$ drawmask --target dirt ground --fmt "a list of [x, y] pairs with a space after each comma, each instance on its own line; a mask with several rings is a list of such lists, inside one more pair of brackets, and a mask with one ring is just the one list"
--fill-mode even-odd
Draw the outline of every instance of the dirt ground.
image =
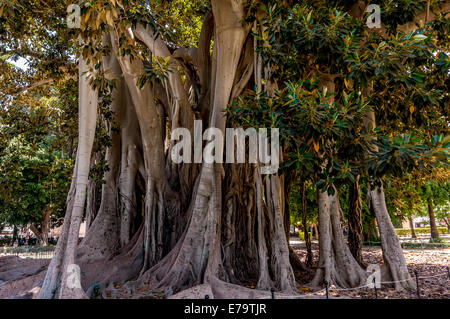
[[[418, 271], [419, 275], [420, 297], [426, 299], [450, 299], [450, 282], [447, 268], [450, 263], [450, 249], [406, 249], [404, 253], [410, 274], [414, 277], [414, 270]], [[0, 298], [31, 298], [33, 294], [29, 293], [23, 293], [25, 287], [33, 287], [42, 283], [45, 273], [45, 269], [50, 260], [24, 259], [12, 256], [0, 257]], [[318, 259], [318, 244], [313, 244], [314, 265], [311, 270], [296, 273], [300, 295], [295, 297], [320, 298], [325, 298], [325, 291], [314, 292], [309, 289], [307, 284], [313, 278]], [[366, 288], [349, 290], [334, 290], [337, 288], [331, 286], [329, 294], [331, 298], [375, 299], [375, 290]], [[378, 299], [408, 299], [417, 298], [417, 291], [397, 291], [393, 288], [383, 287], [378, 290]], [[368, 264], [382, 264], [382, 255], [380, 247], [363, 247], [363, 261]], [[104, 298], [164, 298], [168, 297], [165, 291], [144, 291], [132, 296], [106, 294]], [[303, 262], [306, 258], [306, 251], [302, 243], [292, 243], [292, 247]]]
[[[450, 249], [405, 249], [404, 254], [410, 274], [415, 278], [414, 270], [418, 270], [420, 293], [420, 297], [426, 299], [450, 299], [450, 281], [447, 267], [450, 266]], [[375, 298], [375, 290], [366, 288], [350, 290], [332, 290], [336, 287], [330, 287], [330, 296], [348, 298], [356, 298], [371, 299]], [[378, 299], [406, 299], [417, 298], [417, 291], [403, 291], [399, 292], [392, 288], [382, 287], [378, 292]], [[363, 252], [363, 259], [366, 264], [376, 264], [381, 265], [383, 262], [382, 253], [380, 247], [364, 247]], [[306, 251], [301, 244], [293, 245], [294, 250], [300, 257], [302, 261], [306, 261]], [[296, 274], [300, 282], [308, 282], [314, 276], [314, 270], [306, 274]], [[313, 293], [305, 286], [300, 286], [300, 294], [323, 296], [326, 292], [317, 293]], [[318, 257], [318, 246], [313, 244], [314, 266], [317, 266]]]

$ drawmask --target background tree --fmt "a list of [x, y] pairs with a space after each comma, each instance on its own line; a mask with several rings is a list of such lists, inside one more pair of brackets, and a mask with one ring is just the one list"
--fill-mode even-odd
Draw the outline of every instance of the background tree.
[[317, 214], [316, 191], [312, 183], [302, 182], [292, 185], [292, 189], [289, 194], [291, 203], [290, 204], [290, 218], [292, 224], [301, 224], [305, 242], [307, 254], [305, 262], [306, 266], [311, 267], [313, 263], [312, 244], [311, 242], [313, 237], [317, 239], [316, 229], [309, 230], [314, 227], [317, 222]]
[[435, 207], [437, 206], [444, 205], [448, 203], [450, 197], [449, 186], [448, 181], [445, 185], [439, 184], [437, 180], [431, 180], [422, 185], [419, 190], [420, 195], [424, 202], [426, 203], [431, 231], [431, 238], [435, 239], [439, 237], [439, 232], [437, 228], [435, 212]]
[[35, 151], [20, 137], [12, 139], [0, 158], [0, 173], [2, 177], [0, 181], [0, 191], [2, 195], [0, 206], [3, 211], [3, 216], [8, 224], [18, 226], [30, 226], [31, 231], [35, 234], [39, 245], [46, 246], [48, 242], [48, 237], [52, 219], [54, 226], [58, 224], [65, 208], [65, 198], [64, 194], [67, 187], [67, 182], [70, 175], [71, 163], [57, 158], [57, 154], [46, 154], [47, 145]]

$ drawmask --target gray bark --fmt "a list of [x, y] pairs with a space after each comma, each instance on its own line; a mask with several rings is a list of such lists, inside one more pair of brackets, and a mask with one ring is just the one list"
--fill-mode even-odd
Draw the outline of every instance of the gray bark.
[[408, 271], [400, 242], [397, 236], [386, 207], [384, 195], [383, 186], [377, 187], [370, 191], [370, 197], [376, 216], [383, 253], [383, 258], [385, 263], [383, 268], [382, 277], [382, 281], [396, 281], [394, 285], [396, 289], [411, 288], [415, 288], [415, 283], [411, 278]]

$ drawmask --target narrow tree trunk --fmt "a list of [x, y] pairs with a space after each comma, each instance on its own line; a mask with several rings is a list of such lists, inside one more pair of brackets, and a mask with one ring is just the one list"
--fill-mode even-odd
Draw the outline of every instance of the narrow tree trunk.
[[284, 193], [284, 205], [285, 209], [284, 222], [284, 226], [286, 237], [289, 245], [290, 235], [290, 225], [291, 227], [290, 214], [291, 211], [290, 206], [290, 195], [291, 191], [292, 183], [291, 177], [285, 176], [284, 183], [285, 188]]
[[[380, 238], [380, 232], [378, 231], [377, 220], [376, 218], [372, 218], [369, 223], [369, 230], [367, 233], [367, 239], [371, 240], [374, 239], [378, 241]], [[370, 205], [370, 209], [371, 213], [375, 214], [375, 212], [372, 206], [373, 205]]]
[[[97, 185], [96, 181], [90, 178], [89, 179], [87, 191], [86, 216], [86, 232], [88, 231], [97, 214], [97, 195], [98, 197], [97, 189]], [[93, 154], [90, 165], [90, 170], [100, 159], [100, 153], [98, 152], [95, 154]]]
[[349, 194], [349, 204], [348, 221], [349, 231], [348, 240], [349, 246], [353, 256], [362, 267], [365, 267], [362, 256], [362, 206], [360, 188], [359, 181], [358, 177], [354, 183], [350, 185]]
[[[100, 192], [98, 189], [99, 185], [93, 184], [94, 189], [87, 189], [94, 192], [92, 199], [88, 192], [88, 204], [89, 212], [90, 231], [86, 235], [78, 250], [77, 258], [90, 259], [95, 259], [106, 257], [119, 248], [119, 231], [118, 200], [118, 188], [117, 184], [120, 166], [121, 148], [121, 135], [123, 127], [120, 132], [111, 129], [111, 124], [106, 124], [111, 141], [111, 146], [106, 149], [105, 160], [108, 166], [108, 170], [104, 174]], [[132, 107], [127, 99], [127, 93], [123, 80], [120, 76], [121, 72], [119, 64], [114, 56], [110, 55], [103, 58], [104, 67], [108, 70], [107, 78], [116, 79], [116, 88], [111, 92], [112, 100], [110, 107], [114, 114], [112, 121], [122, 119], [121, 115], [125, 112], [127, 107]], [[99, 208], [97, 210], [97, 194], [95, 193], [101, 193], [101, 199]], [[100, 158], [94, 155], [95, 161], [100, 161]], [[132, 109], [127, 111], [132, 114]], [[107, 37], [105, 41], [110, 40]]]
[[86, 216], [86, 232], [88, 231], [91, 225], [95, 218], [96, 214], [97, 191], [97, 186], [95, 181], [91, 179], [90, 179], [88, 183], [87, 195]]
[[291, 224], [290, 215], [291, 211], [290, 206], [290, 195], [293, 181], [295, 177], [294, 173], [291, 175], [284, 175], [284, 184], [285, 188], [284, 195], [284, 227], [286, 235], [287, 242], [289, 250], [289, 257], [291, 265], [294, 270], [306, 270], [303, 264], [298, 256], [293, 249], [290, 244], [290, 230]]
[[314, 239], [317, 240], [319, 239], [319, 236], [317, 224], [315, 224], [313, 225], [314, 229]]
[[444, 217], [443, 219], [445, 223], [447, 226], [447, 233], [450, 233], [450, 218], [448, 218]]
[[42, 236], [41, 237], [42, 239], [40, 245], [43, 246], [47, 246], [48, 244], [48, 238], [50, 227], [51, 215], [53, 211], [53, 209], [49, 209], [51, 210], [47, 210], [44, 214], [43, 219], [41, 223], [41, 232]]
[[72, 159], [73, 155], [73, 148], [74, 140], [75, 139], [71, 138], [69, 143], [68, 158], [71, 159]]
[[307, 213], [306, 208], [307, 210], [306, 199], [305, 183], [306, 182], [302, 181], [300, 187], [302, 199], [302, 224], [304, 232], [304, 238], [306, 245], [307, 254], [306, 261], [306, 265], [309, 267], [313, 266], [312, 265], [312, 250], [311, 239], [309, 235], [307, 221]]
[[16, 225], [14, 225], [13, 228], [13, 234], [12, 243], [14, 244], [16, 241], [18, 237], [18, 229]]
[[265, 219], [265, 211], [266, 206], [264, 205], [263, 196], [263, 190], [261, 174], [259, 169], [255, 167], [256, 193], [257, 219], [258, 248], [259, 266], [259, 277], [257, 285], [257, 289], [269, 289], [271, 285], [268, 263], [268, 250], [264, 233], [264, 228], [266, 224]]
[[431, 233], [431, 238], [433, 238], [434, 239], [439, 237], [439, 233], [436, 225], [436, 221], [434, 211], [432, 200], [430, 197], [428, 200], [428, 210], [430, 223]]
[[413, 218], [410, 216], [408, 216], [409, 223], [411, 231], [411, 237], [413, 238], [417, 238], [415, 231], [414, 226]]

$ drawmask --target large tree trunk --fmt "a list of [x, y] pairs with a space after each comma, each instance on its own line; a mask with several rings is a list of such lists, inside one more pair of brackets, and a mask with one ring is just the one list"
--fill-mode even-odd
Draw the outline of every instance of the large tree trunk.
[[[369, 199], [374, 210], [378, 226], [385, 265], [384, 263], [383, 281], [396, 281], [395, 284], [396, 289], [411, 288], [415, 287], [415, 285], [409, 274], [406, 264], [401, 245], [387, 210], [382, 182], [383, 181], [378, 181], [381, 186], [376, 186], [369, 190]], [[363, 124], [369, 129], [374, 129], [376, 126], [376, 118], [374, 112], [368, 112]], [[370, 95], [373, 88], [372, 89], [372, 84], [362, 90], [362, 95], [366, 97]], [[377, 151], [378, 147], [373, 144], [373, 151]], [[371, 188], [372, 184], [368, 187]], [[375, 183], [376, 181], [371, 181]]]
[[363, 238], [362, 223], [362, 207], [360, 187], [359, 182], [359, 178], [350, 186], [349, 193], [349, 204], [348, 221], [349, 231], [348, 240], [349, 246], [353, 256], [362, 267], [366, 267], [362, 257], [362, 242]]
[[[149, 281], [158, 283], [158, 286], [170, 287], [175, 291], [184, 286], [195, 283], [210, 282], [218, 278], [220, 268], [220, 240], [221, 218], [221, 190], [223, 175], [223, 169], [221, 163], [210, 164], [204, 163], [202, 168], [197, 185], [192, 198], [192, 204], [189, 215], [191, 216], [186, 230], [178, 243], [167, 256], [143, 274], [140, 279], [140, 283]], [[220, 111], [228, 104], [236, 68], [247, 31], [241, 26], [240, 19], [234, 14], [239, 13], [239, 4], [237, 4], [237, 12], [232, 10], [230, 4], [224, 1], [213, 1], [213, 10], [222, 10], [220, 16], [224, 21], [216, 19], [215, 23], [219, 30], [215, 36], [215, 43], [216, 59], [220, 61], [228, 61], [228, 65], [217, 64], [215, 75], [221, 81], [215, 81], [213, 105], [210, 122], [211, 127], [219, 128], [223, 133], [225, 129], [225, 120]], [[149, 220], [150, 215], [146, 214], [145, 228], [149, 230], [146, 234], [153, 235], [156, 231], [148, 226], [154, 224], [154, 218]], [[156, 246], [152, 242], [146, 242], [144, 248], [154, 255]], [[147, 198], [158, 181], [149, 183]], [[145, 110], [137, 108], [138, 118], [141, 121], [145, 114], [139, 114]], [[146, 167], [155, 166], [155, 161], [148, 161]], [[144, 136], [144, 153], [147, 140]], [[134, 81], [129, 80], [129, 86], [134, 85]], [[150, 136], [154, 140], [154, 133], [147, 138], [150, 142]], [[158, 259], [153, 258], [152, 263]]]
[[[162, 125], [162, 115], [155, 103], [155, 99], [149, 82], [143, 88], [138, 88], [136, 84], [139, 77], [143, 72], [143, 64], [137, 60], [130, 61], [129, 57], [119, 57], [119, 62], [123, 72], [125, 81], [131, 96], [136, 112], [141, 132], [144, 157], [145, 198], [144, 215], [144, 250], [145, 254], [142, 272], [144, 272], [150, 267], [156, 264], [163, 256], [164, 245], [163, 238], [165, 212], [167, 208], [176, 197], [172, 193], [170, 189], [165, 171], [164, 136], [165, 129]], [[117, 43], [118, 39], [114, 38], [113, 43], [114, 52], [118, 52]]]
[[[242, 175], [249, 185], [256, 183], [256, 198], [244, 196], [238, 192], [232, 176], [231, 183], [224, 183], [224, 173], [228, 173], [221, 163], [204, 163], [192, 195], [191, 205], [187, 214], [189, 216], [187, 227], [178, 242], [169, 253], [152, 267], [140, 276], [137, 282], [128, 284], [130, 288], [137, 288], [149, 281], [158, 287], [169, 287], [174, 291], [197, 284], [204, 283], [212, 285], [214, 296], [219, 297], [225, 295], [229, 297], [248, 294], [252, 291], [225, 282], [239, 282], [248, 271], [257, 265], [259, 269], [258, 287], [263, 288], [274, 287], [286, 291], [293, 291], [295, 287], [293, 272], [289, 262], [289, 251], [284, 226], [284, 201], [282, 180], [277, 176], [266, 179], [265, 189], [259, 179], [261, 173], [253, 174], [248, 164]], [[211, 128], [216, 128], [225, 133], [225, 119], [222, 110], [229, 102], [240, 58], [249, 29], [241, 24], [243, 13], [243, 2], [213, 1], [213, 8], [215, 28], [211, 90], [212, 107], [209, 122]], [[242, 250], [248, 251], [252, 246], [260, 248], [258, 255], [259, 262], [252, 265], [249, 261], [257, 257], [252, 254], [243, 255]], [[256, 228], [251, 217], [256, 202], [258, 215]], [[239, 265], [231, 258], [237, 255], [246, 257]], [[247, 208], [239, 209], [239, 199], [247, 201]], [[254, 245], [251, 234], [257, 229], [258, 242]], [[238, 238], [246, 238], [251, 239], [234, 244]], [[237, 224], [236, 221], [243, 219], [247, 222]], [[225, 242], [223, 253], [221, 245]], [[141, 31], [140, 38], [145, 39]], [[224, 200], [221, 194], [227, 194]], [[214, 151], [222, 153], [220, 149]], [[246, 176], [253, 176], [250, 180]], [[222, 229], [226, 230], [222, 236]]]
[[383, 186], [379, 187], [374, 187], [374, 189], [370, 190], [370, 197], [376, 216], [383, 253], [384, 265], [382, 275], [382, 281], [395, 281], [394, 285], [396, 289], [401, 289], [406, 288], [410, 289], [415, 287], [415, 283], [410, 276], [407, 268], [401, 245], [390, 218], [385, 202]]
[[339, 287], [355, 287], [364, 285], [367, 276], [365, 272], [353, 257], [345, 241], [340, 221], [339, 206], [339, 200], [337, 194], [337, 189], [334, 195], [330, 195], [326, 192], [319, 192], [319, 262], [318, 269], [312, 282], [312, 287], [318, 287], [323, 285], [324, 279], [331, 285], [335, 285]]
[[436, 224], [436, 220], [433, 207], [432, 199], [430, 197], [427, 202], [428, 206], [428, 210], [430, 223], [431, 233], [431, 238], [433, 238], [434, 239], [439, 237], [439, 233]]
[[267, 198], [266, 198], [269, 208], [269, 225], [272, 225], [271, 234], [273, 238], [272, 267], [276, 271], [275, 276], [277, 279], [277, 288], [283, 291], [295, 291], [295, 279], [290, 262], [289, 249], [288, 243], [283, 230], [283, 217], [284, 211], [282, 190], [284, 189], [281, 185], [281, 179], [276, 175], [266, 179], [266, 190]]
[[86, 295], [80, 286], [69, 283], [69, 279], [72, 279], [74, 274], [68, 272], [73, 268], [68, 266], [76, 264], [76, 249], [79, 237], [79, 231], [84, 211], [86, 192], [88, 181], [90, 159], [92, 147], [95, 135], [96, 122], [97, 116], [98, 92], [93, 90], [85, 73], [89, 71], [86, 62], [80, 58], [79, 65], [79, 136], [76, 165], [75, 166], [71, 189], [69, 192], [67, 203], [67, 209], [62, 232], [56, 250], [55, 255], [50, 264], [40, 293], [38, 298], [86, 298]]
[[[118, 183], [120, 170], [121, 156], [121, 141], [130, 142], [123, 135], [127, 130], [122, 128], [120, 132], [114, 131], [108, 126], [111, 142], [111, 146], [107, 148], [105, 158], [108, 168], [103, 177], [103, 183], [101, 186], [101, 195], [100, 206], [97, 213], [97, 204], [90, 206], [91, 211], [90, 228], [80, 246], [77, 253], [77, 257], [85, 260], [103, 258], [108, 256], [119, 248], [119, 234], [120, 224], [118, 212], [119, 195], [118, 190]], [[127, 122], [123, 120], [123, 114], [127, 112], [134, 115], [132, 108], [124, 82], [121, 78], [121, 69], [115, 57], [111, 55], [103, 58], [103, 63], [108, 71], [108, 78], [117, 80], [116, 88], [111, 93], [113, 99], [111, 104], [111, 108], [114, 113], [115, 120], [122, 120], [122, 125], [127, 126]], [[110, 40], [105, 36], [105, 41]]]

